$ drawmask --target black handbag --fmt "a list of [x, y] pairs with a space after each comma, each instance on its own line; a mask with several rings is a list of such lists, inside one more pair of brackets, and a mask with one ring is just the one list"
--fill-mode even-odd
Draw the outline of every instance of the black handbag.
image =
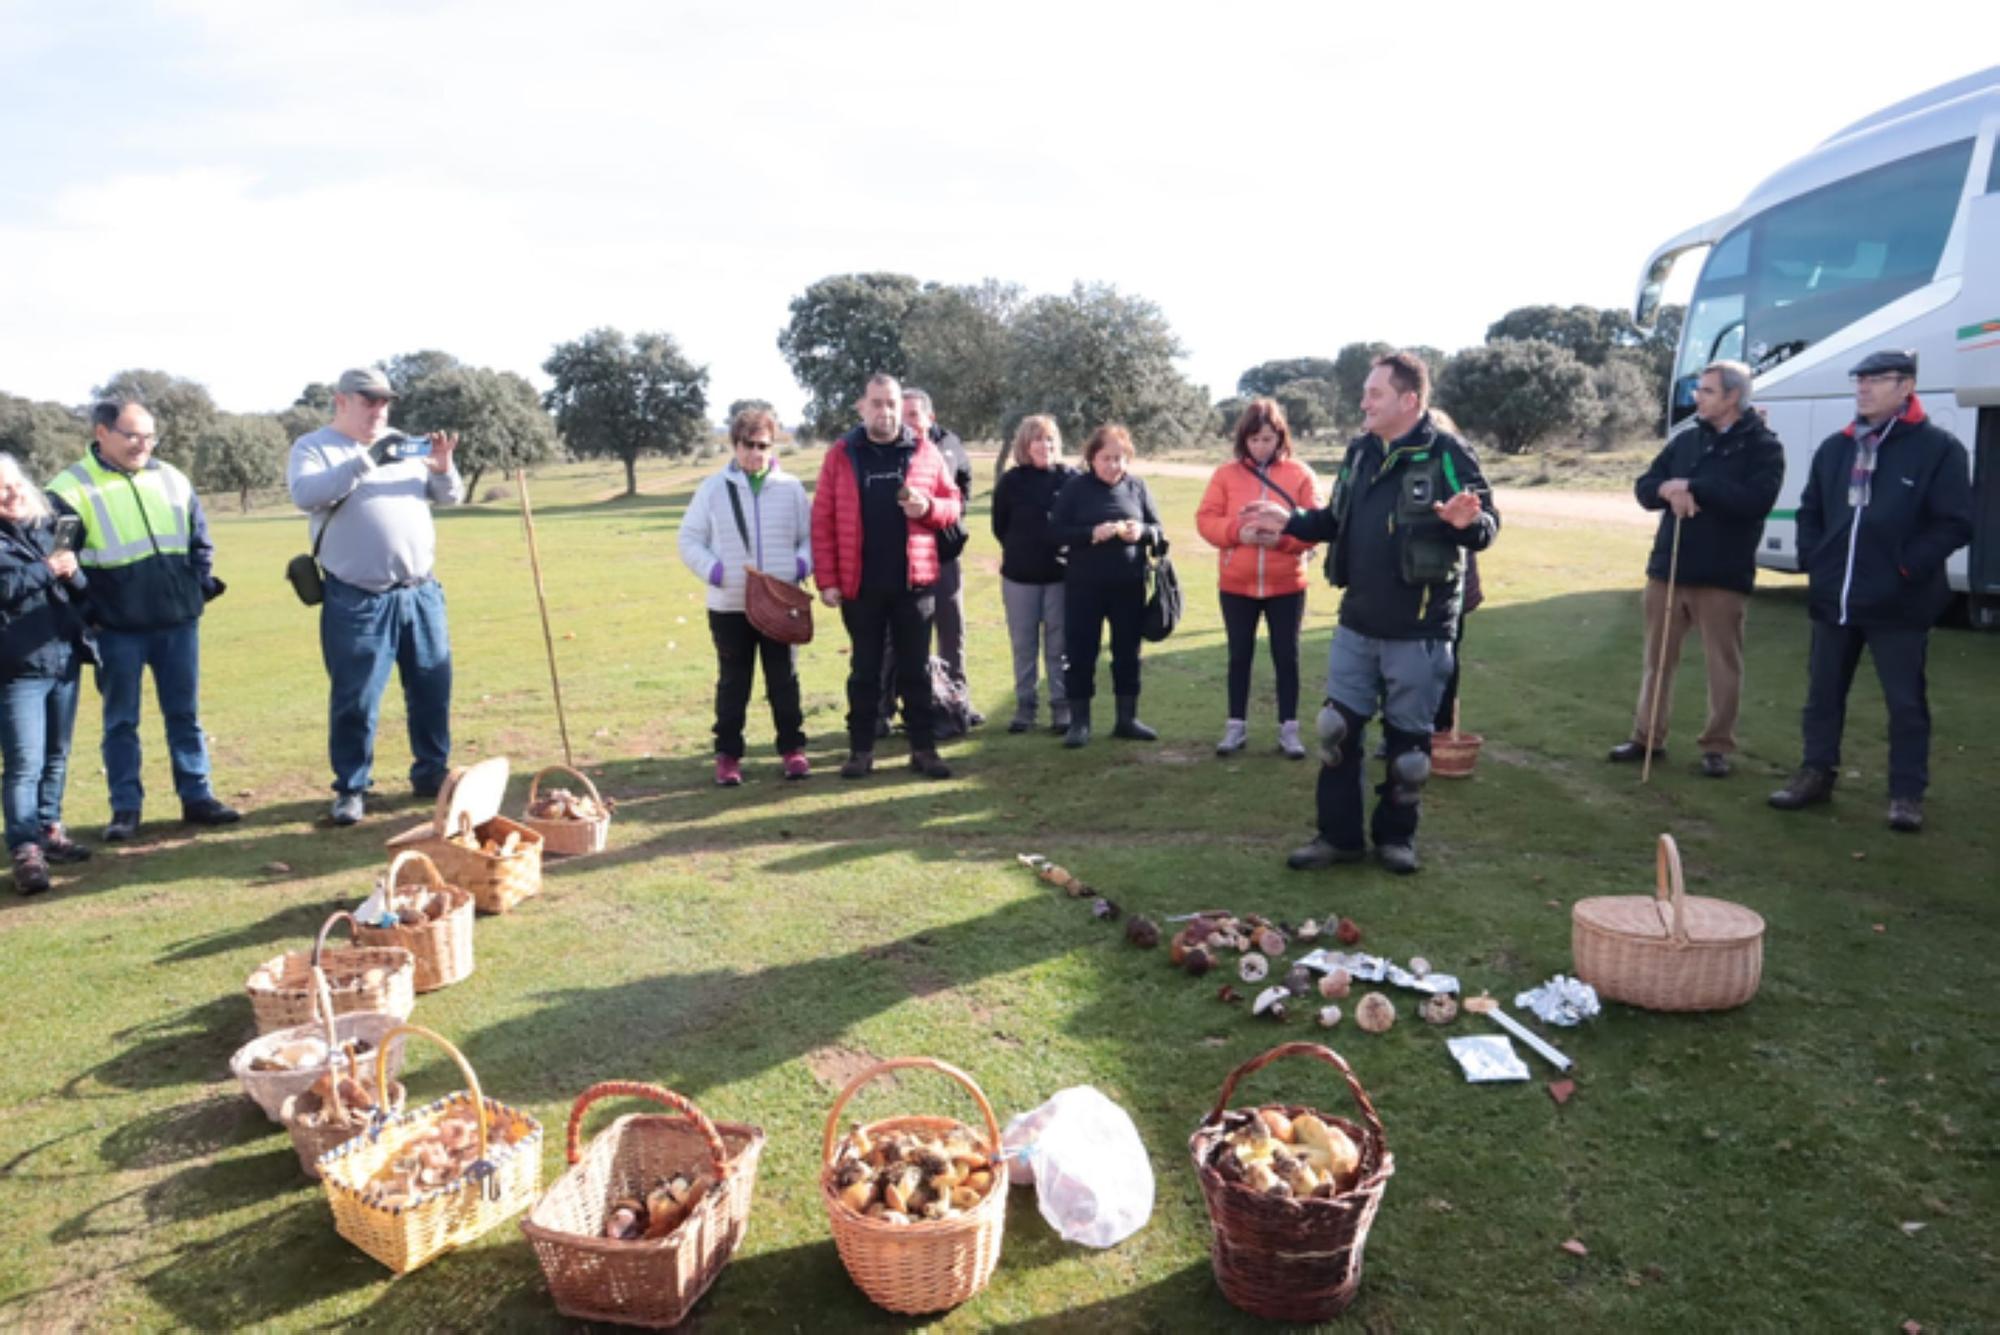
[[935, 531], [938, 558], [941, 564], [957, 561], [969, 542], [970, 533], [962, 521], [955, 522]]
[[333, 517], [351, 496], [351, 492], [331, 507], [309, 554], [297, 555], [288, 562], [285, 575], [302, 604], [309, 607], [320, 605], [324, 599], [323, 573], [317, 561], [317, 556]]
[[1183, 614], [1183, 597], [1176, 573], [1168, 553], [1168, 544], [1162, 539], [1155, 558], [1148, 568], [1152, 586], [1145, 608], [1141, 628], [1142, 636], [1146, 641], [1156, 643], [1166, 640], [1178, 625]]

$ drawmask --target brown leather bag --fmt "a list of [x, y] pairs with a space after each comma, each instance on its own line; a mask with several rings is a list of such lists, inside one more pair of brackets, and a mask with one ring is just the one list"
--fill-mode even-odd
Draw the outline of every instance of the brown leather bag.
[[[751, 625], [763, 637], [787, 644], [796, 645], [809, 643], [813, 637], [812, 598], [804, 589], [762, 572], [746, 563], [745, 588], [745, 610]], [[735, 488], [724, 482], [746, 554], [752, 550], [747, 524]]]

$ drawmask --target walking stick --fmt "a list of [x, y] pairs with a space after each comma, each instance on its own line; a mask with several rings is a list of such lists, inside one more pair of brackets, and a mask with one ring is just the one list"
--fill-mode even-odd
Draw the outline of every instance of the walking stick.
[[566, 765], [575, 768], [570, 745], [539, 557], [525, 469], [517, 468], [516, 477], [543, 632], [558, 722]]
[[1676, 513], [1671, 547], [1669, 573], [1647, 729], [1647, 734], [1643, 744], [1645, 751], [1642, 767], [1642, 786], [1649, 782], [1651, 760], [1654, 752], [1662, 684], [1667, 657], [1668, 634], [1673, 614], [1673, 601], [1683, 516]]

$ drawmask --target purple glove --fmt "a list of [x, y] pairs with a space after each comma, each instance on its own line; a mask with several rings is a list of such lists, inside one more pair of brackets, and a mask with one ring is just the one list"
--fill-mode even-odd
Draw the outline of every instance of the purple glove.
[[806, 579], [808, 572], [808, 561], [804, 556], [795, 557], [795, 583], [801, 583]]
[[724, 564], [719, 560], [712, 565], [707, 581], [715, 588], [722, 588], [724, 583]]

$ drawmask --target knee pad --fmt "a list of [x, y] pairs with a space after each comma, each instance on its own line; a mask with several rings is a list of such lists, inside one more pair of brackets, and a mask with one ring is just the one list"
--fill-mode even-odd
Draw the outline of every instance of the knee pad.
[[1431, 774], [1431, 761], [1427, 750], [1420, 745], [1408, 745], [1407, 739], [1400, 736], [1392, 739], [1393, 752], [1388, 763], [1388, 776], [1391, 800], [1401, 805], [1414, 806], [1420, 802], [1423, 788]]
[[1348, 738], [1358, 735], [1360, 725], [1365, 721], [1357, 718], [1335, 702], [1327, 700], [1321, 709], [1316, 722], [1319, 756], [1324, 766], [1339, 767]]

